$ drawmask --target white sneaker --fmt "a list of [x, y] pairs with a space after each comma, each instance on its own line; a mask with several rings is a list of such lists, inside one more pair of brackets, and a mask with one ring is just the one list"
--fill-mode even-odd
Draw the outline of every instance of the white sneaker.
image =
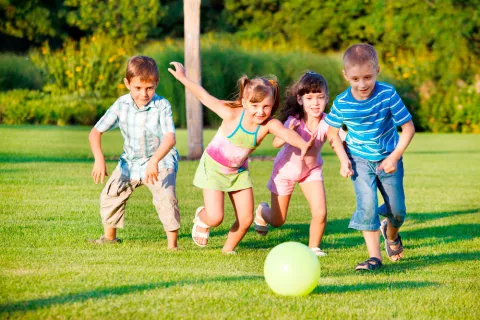
[[318, 247], [314, 248], [310, 248], [314, 253], [316, 256], [321, 257], [327, 256], [327, 253], [324, 252]]

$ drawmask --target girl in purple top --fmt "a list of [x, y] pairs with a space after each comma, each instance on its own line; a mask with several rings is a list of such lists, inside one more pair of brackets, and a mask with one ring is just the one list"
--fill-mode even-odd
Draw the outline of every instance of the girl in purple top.
[[287, 100], [284, 108], [280, 110], [280, 118], [286, 128], [294, 129], [303, 139], [308, 141], [313, 137], [315, 141], [304, 157], [300, 157], [300, 150], [277, 137], [272, 141], [275, 147], [283, 147], [276, 156], [270, 181], [268, 183], [268, 187], [271, 192], [271, 209], [266, 202], [261, 202], [257, 208], [254, 223], [255, 230], [261, 235], [266, 235], [268, 231], [268, 224], [278, 228], [285, 223], [289, 204], [295, 185], [298, 182], [304, 195], [309, 203], [312, 215], [310, 227], [309, 246], [318, 257], [327, 255], [319, 248], [325, 230], [327, 213], [325, 193], [323, 181], [323, 160], [320, 153], [325, 142], [329, 125], [323, 120], [326, 115], [324, 111], [328, 101], [328, 86], [324, 77], [314, 72], [308, 71], [297, 82], [292, 85], [287, 93]]

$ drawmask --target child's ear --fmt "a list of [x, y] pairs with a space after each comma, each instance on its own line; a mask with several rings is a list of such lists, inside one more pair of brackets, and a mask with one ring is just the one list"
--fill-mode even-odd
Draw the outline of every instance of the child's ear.
[[343, 75], [346, 80], [349, 81], [348, 77], [344, 69], [343, 68], [342, 73]]
[[297, 103], [302, 106], [303, 106], [303, 104], [302, 97], [299, 95], [297, 95]]
[[130, 90], [130, 86], [129, 82], [127, 78], [125, 78], [123, 79], [125, 86], [128, 87], [126, 88]]

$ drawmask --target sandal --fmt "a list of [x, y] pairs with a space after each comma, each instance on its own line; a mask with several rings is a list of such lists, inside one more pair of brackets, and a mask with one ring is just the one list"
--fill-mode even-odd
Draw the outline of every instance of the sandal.
[[103, 235], [98, 239], [90, 239], [89, 242], [95, 244], [118, 244], [122, 242], [122, 240], [118, 238], [113, 238], [115, 239], [111, 240], [107, 238]]
[[[200, 220], [199, 215], [201, 211], [201, 210], [205, 208], [202, 206], [198, 208], [197, 209], [195, 213], [195, 217], [193, 221], [195, 223], [194, 224], [192, 228], [192, 238], [194, 242], [197, 246], [203, 247], [207, 247], [208, 241], [210, 230], [209, 231], [210, 226], [206, 225], [203, 221]], [[198, 238], [207, 239], [207, 242], [204, 244], [197, 242], [195, 238]], [[208, 228], [207, 232], [203, 232], [197, 231], [197, 227]]]
[[321, 257], [327, 256], [327, 253], [326, 253], [319, 248], [320, 247], [316, 247], [314, 248], [310, 248], [316, 256]]
[[[265, 202], [260, 202], [256, 210], [254, 222], [254, 228], [257, 233], [261, 236], [266, 236], [268, 232], [268, 225], [262, 217], [261, 212], [262, 208], [265, 207], [269, 207], [267, 203]], [[261, 221], [258, 224], [257, 221]]]
[[383, 265], [380, 259], [379, 259], [375, 257], [370, 257], [369, 259], [365, 261], [360, 263], [355, 267], [355, 271], [375, 271], [381, 268]]
[[[392, 256], [398, 255], [404, 251], [404, 249], [400, 234], [397, 235], [397, 239], [392, 241], [393, 240], [388, 240], [387, 235], [387, 231], [388, 221], [389, 220], [385, 219], [381, 222], [381, 226], [380, 229], [383, 236], [385, 240], [385, 248], [387, 255], [388, 256], [390, 260], [395, 262], [400, 260], [401, 258], [396, 259], [392, 259]], [[398, 245], [398, 249], [393, 249], [392, 250], [391, 245]]]

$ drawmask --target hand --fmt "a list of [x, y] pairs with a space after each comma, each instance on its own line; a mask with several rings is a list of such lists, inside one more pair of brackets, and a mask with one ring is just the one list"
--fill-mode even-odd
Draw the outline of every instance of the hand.
[[186, 71], [184, 67], [181, 63], [177, 62], [170, 62], [170, 65], [173, 65], [175, 68], [175, 70], [168, 68], [168, 71], [178, 80], [180, 80], [186, 78]]
[[292, 119], [289, 124], [289, 129], [294, 130], [300, 125], [300, 121], [299, 121], [296, 119]]
[[158, 161], [154, 161], [151, 159], [150, 159], [147, 165], [146, 171], [145, 178], [146, 183], [149, 183], [156, 184], [154, 183], [158, 181]]
[[389, 156], [383, 160], [377, 168], [377, 171], [381, 171], [382, 169], [385, 173], [389, 174], [394, 173], [397, 169], [397, 165], [398, 159], [397, 159], [391, 155]]
[[340, 174], [345, 178], [351, 177], [354, 173], [353, 169], [352, 171], [352, 166], [350, 161], [349, 160], [346, 162], [342, 162], [340, 168]]
[[95, 184], [98, 184], [99, 180], [103, 185], [104, 181], [104, 177], [108, 175], [105, 162], [102, 158], [102, 160], [95, 160], [94, 166], [91, 175]]
[[301, 149], [300, 159], [303, 160], [304, 158], [304, 157], [308, 151], [313, 145], [315, 141], [316, 137], [316, 131], [311, 137], [309, 141], [307, 142], [306, 143], [304, 147], [302, 148]]

